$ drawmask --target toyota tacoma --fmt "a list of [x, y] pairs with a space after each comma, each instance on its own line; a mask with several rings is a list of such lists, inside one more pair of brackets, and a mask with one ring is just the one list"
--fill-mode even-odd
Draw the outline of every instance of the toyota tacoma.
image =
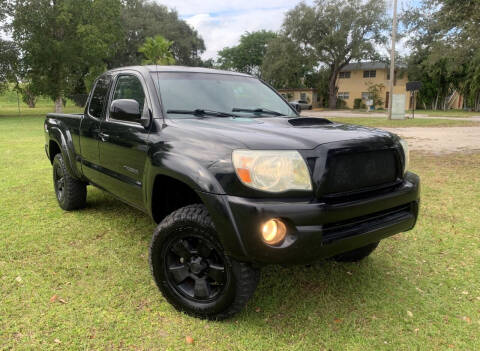
[[157, 224], [150, 245], [149, 259], [152, 275], [163, 296], [177, 309], [198, 317], [218, 320], [228, 318], [243, 308], [256, 289], [261, 267], [268, 264], [307, 264], [318, 259], [331, 258], [340, 261], [358, 261], [369, 255], [383, 238], [414, 228], [418, 214], [420, 185], [418, 176], [408, 171], [409, 155], [407, 144], [398, 136], [382, 130], [334, 122], [320, 118], [303, 117], [269, 85], [250, 75], [210, 69], [169, 66], [136, 66], [110, 70], [97, 78], [82, 114], [48, 114], [45, 121], [45, 149], [53, 168], [54, 189], [60, 207], [68, 212], [86, 206], [88, 185], [97, 187], [151, 216]]

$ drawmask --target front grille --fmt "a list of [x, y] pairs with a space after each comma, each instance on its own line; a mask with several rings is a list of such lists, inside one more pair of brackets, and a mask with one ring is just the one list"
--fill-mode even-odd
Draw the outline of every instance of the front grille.
[[413, 209], [414, 203], [411, 203], [375, 213], [338, 222], [330, 223], [323, 226], [323, 230], [322, 241], [324, 244], [328, 244], [338, 240], [357, 235], [387, 224], [401, 221], [413, 217]]
[[398, 174], [397, 169], [397, 160], [395, 151], [390, 149], [385, 150], [378, 150], [365, 152], [351, 153], [342, 153], [329, 155], [325, 179], [322, 185], [322, 195], [340, 194], [358, 191], [369, 188], [382, 186], [395, 183]]

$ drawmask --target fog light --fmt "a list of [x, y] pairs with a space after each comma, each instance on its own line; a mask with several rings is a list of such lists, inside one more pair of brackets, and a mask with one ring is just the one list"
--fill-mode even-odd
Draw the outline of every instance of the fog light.
[[287, 230], [285, 224], [281, 220], [277, 219], [271, 219], [264, 223], [262, 230], [262, 237], [263, 241], [270, 245], [276, 245], [282, 242], [285, 238]]

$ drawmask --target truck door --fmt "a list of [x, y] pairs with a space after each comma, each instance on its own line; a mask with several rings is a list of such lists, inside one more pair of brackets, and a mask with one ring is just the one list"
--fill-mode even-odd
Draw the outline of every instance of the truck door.
[[[106, 170], [100, 185], [108, 191], [138, 208], [144, 208], [144, 201], [142, 196], [143, 178], [144, 169], [147, 161], [148, 141], [149, 132], [138, 122], [111, 118], [108, 107], [105, 120], [101, 125], [100, 164]], [[134, 99], [140, 104], [140, 112], [142, 116], [149, 113], [149, 105], [146, 87], [142, 77], [133, 71], [132, 73], [121, 73], [116, 76], [109, 104], [118, 99]]]
[[97, 79], [93, 89], [80, 126], [80, 142], [82, 173], [93, 183], [99, 183], [101, 176], [99, 169], [99, 154], [100, 126], [105, 117], [106, 106], [108, 101], [108, 95], [112, 81], [112, 76], [108, 75], [103, 75]]

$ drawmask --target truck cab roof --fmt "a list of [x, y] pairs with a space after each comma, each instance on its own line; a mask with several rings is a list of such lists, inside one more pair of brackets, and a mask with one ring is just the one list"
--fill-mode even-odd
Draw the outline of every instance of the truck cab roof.
[[230, 71], [214, 69], [202, 67], [175, 66], [149, 65], [145, 65], [143, 66], [132, 66], [117, 68], [107, 71], [110, 72], [115, 72], [129, 70], [134, 70], [146, 73], [151, 72], [170, 72], [193, 73], [204, 73], [215, 74], [232, 75], [248, 77], [253, 77], [248, 74]]

